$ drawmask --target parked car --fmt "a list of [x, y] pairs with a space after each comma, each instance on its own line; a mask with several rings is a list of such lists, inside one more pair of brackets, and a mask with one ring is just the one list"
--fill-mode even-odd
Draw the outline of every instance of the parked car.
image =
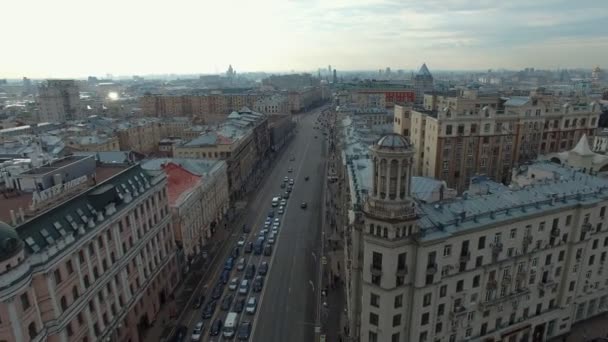
[[207, 319], [212, 317], [214, 312], [216, 308], [217, 302], [216, 300], [211, 300], [213, 301], [208, 302], [203, 309], [202, 313], [202, 317], [203, 319]]
[[306, 202], [302, 202], [300, 206], [302, 209], [306, 209], [307, 207], [307, 203]]
[[227, 284], [229, 280], [230, 271], [228, 270], [223, 270], [221, 275], [220, 278], [220, 283], [223, 285]]
[[278, 210], [278, 214], [283, 214], [284, 212], [284, 207], [282, 206], [280, 206]]
[[249, 340], [252, 327], [252, 326], [251, 322], [242, 322], [239, 327], [238, 329], [237, 338], [240, 340], [245, 341]]
[[241, 247], [245, 245], [246, 240], [245, 236], [241, 236], [238, 241], [237, 244], [237, 246]]
[[267, 274], [268, 270], [268, 263], [265, 261], [263, 261], [259, 267], [258, 272], [259, 275], [265, 276]]
[[250, 242], [245, 245], [244, 252], [248, 254], [252, 252], [253, 250], [253, 242]]
[[239, 278], [237, 276], [230, 281], [228, 288], [231, 291], [235, 291], [238, 287], [239, 282]]
[[194, 328], [191, 337], [191, 341], [193, 342], [200, 341], [204, 326], [204, 322], [203, 321], [199, 321]]
[[242, 228], [243, 233], [249, 233], [250, 231], [250, 229], [248, 225], [244, 224]]
[[232, 252], [231, 256], [235, 259], [240, 255], [240, 250], [238, 246], [237, 246], [233, 248]]
[[221, 284], [218, 284], [213, 288], [211, 298], [214, 299], [219, 299], [221, 296], [223, 292], [223, 288], [222, 288]]
[[226, 311], [230, 310], [234, 296], [231, 294], [229, 294], [225, 296], [222, 302], [221, 309], [221, 310]]
[[288, 167], [288, 172], [291, 173], [293, 172], [293, 168], [291, 166], [289, 169]]
[[247, 267], [245, 275], [245, 279], [252, 280], [255, 274], [255, 265], [252, 264]]
[[233, 307], [233, 311], [238, 312], [238, 313], [242, 312], [245, 305], [245, 298], [237, 298]]
[[264, 256], [270, 256], [272, 253], [272, 245], [266, 245], [263, 252]]
[[245, 267], [246, 263], [246, 261], [244, 257], [241, 257], [237, 263], [237, 271], [243, 271]]
[[182, 342], [184, 341], [188, 330], [186, 326], [181, 325], [177, 327], [173, 340], [175, 342]]
[[268, 214], [268, 217], [274, 217], [274, 210], [270, 210]]
[[249, 280], [245, 280], [247, 279], [243, 280], [242, 279], [239, 289], [239, 295], [245, 295], [248, 293], [249, 289]]
[[224, 270], [226, 270], [231, 271], [234, 265], [234, 257], [228, 257], [226, 261], [224, 266]]
[[253, 291], [256, 292], [260, 292], [262, 289], [264, 285], [264, 279], [262, 276], [258, 276], [254, 279], [253, 286]]
[[254, 314], [256, 311], [257, 305], [257, 301], [255, 297], [249, 297], [249, 300], [247, 301], [246, 308], [246, 313], [250, 314]]
[[281, 187], [282, 189], [286, 187], [285, 183], [281, 183], [280, 185], [280, 189]]
[[222, 327], [222, 320], [218, 318], [218, 319], [215, 320], [211, 326], [210, 331], [210, 336], [217, 336], [220, 334]]

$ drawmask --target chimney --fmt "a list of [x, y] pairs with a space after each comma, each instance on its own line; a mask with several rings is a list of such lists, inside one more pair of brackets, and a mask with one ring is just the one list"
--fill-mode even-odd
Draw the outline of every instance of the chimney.
[[17, 219], [15, 213], [15, 211], [11, 209], [10, 211], [11, 221], [12, 225], [15, 226], [17, 225]]

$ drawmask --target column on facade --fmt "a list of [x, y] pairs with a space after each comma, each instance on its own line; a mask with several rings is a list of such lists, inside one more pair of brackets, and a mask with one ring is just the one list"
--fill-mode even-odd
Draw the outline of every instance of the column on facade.
[[397, 183], [396, 194], [396, 200], [403, 199], [401, 195], [402, 191], [401, 190], [402, 183], [401, 185], [402, 173], [402, 166], [403, 160], [399, 160], [398, 163]]
[[390, 199], [389, 192], [390, 194], [390, 180], [391, 166], [391, 162], [390, 160], [386, 160], [385, 167], [386, 180], [385, 184], [386, 188], [386, 199]]
[[51, 301], [52, 307], [56, 318], [58, 318], [62, 315], [59, 309], [59, 305], [57, 303], [56, 293], [56, 288], [54, 284], [55, 278], [53, 274], [53, 276], [47, 275], [46, 278], [47, 283], [47, 287]]
[[21, 318], [17, 312], [15, 304], [15, 298], [8, 301], [8, 309], [10, 325], [12, 329], [13, 336], [15, 337], [16, 341], [24, 341], [26, 340], [23, 335], [23, 330], [21, 329], [24, 323]]
[[105, 322], [103, 321], [103, 317], [101, 313], [101, 307], [100, 309], [101, 304], [100, 302], [97, 294], [95, 294], [93, 299], [95, 304], [95, 308], [97, 319], [98, 327], [100, 332], [105, 330]]

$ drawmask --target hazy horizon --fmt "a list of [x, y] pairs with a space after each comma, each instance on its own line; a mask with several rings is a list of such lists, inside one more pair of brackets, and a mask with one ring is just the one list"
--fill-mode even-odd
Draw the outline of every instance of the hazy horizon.
[[506, 2], [487, 0], [434, 0], [418, 1], [368, 0], [228, 1], [208, 3], [191, 0], [170, 3], [138, 0], [124, 1], [112, 0], [84, 5], [74, 0], [43, 1], [29, 0], [4, 3], [5, 27], [13, 28], [10, 35], [3, 36], [3, 45], [9, 48], [0, 57], [0, 78], [81, 78], [91, 75], [180, 75], [217, 73], [225, 71], [229, 63], [239, 72], [313, 72], [331, 65], [340, 71], [378, 70], [388, 66], [395, 70], [417, 70], [424, 61], [432, 71], [481, 71], [489, 69], [506, 69], [517, 70], [527, 67], [542, 69], [589, 69], [608, 60], [608, 28], [605, 24], [608, 14], [603, 0], [585, 0], [579, 1], [549, 0], [538, 3], [520, 0]]

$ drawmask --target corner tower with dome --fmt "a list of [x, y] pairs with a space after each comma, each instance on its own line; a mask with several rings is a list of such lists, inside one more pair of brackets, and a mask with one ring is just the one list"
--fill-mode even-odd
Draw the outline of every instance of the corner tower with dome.
[[[380, 138], [370, 149], [373, 166], [373, 187], [363, 205], [362, 223], [353, 233], [353, 249], [358, 256], [353, 258], [352, 277], [361, 278], [351, 290], [353, 310], [360, 313], [356, 321], [351, 321], [350, 331], [372, 332], [361, 336], [361, 341], [381, 341], [373, 330], [389, 331], [393, 330], [393, 322], [388, 320], [379, 321], [370, 327], [370, 317], [377, 317], [370, 310], [369, 300], [376, 302], [386, 308], [394, 306], [395, 314], [402, 314], [403, 309], [395, 304], [395, 294], [399, 294], [399, 305], [406, 305], [410, 295], [411, 277], [408, 271], [408, 266], [416, 252], [415, 235], [418, 234], [416, 204], [411, 195], [411, 184], [414, 150], [407, 138], [399, 134], [393, 133]], [[407, 321], [407, 317], [403, 317], [403, 322]]]

